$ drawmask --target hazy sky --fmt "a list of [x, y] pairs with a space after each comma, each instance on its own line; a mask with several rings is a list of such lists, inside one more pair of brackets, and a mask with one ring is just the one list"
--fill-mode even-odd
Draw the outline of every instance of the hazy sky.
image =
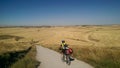
[[0, 0], [0, 25], [89, 25], [106, 24], [120, 24], [120, 0]]

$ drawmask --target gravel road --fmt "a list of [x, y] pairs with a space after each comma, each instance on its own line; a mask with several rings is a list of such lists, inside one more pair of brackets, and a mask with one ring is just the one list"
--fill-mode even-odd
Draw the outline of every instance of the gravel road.
[[61, 60], [62, 56], [62, 55], [54, 51], [47, 48], [45, 48], [41, 46], [36, 45], [37, 53], [36, 57], [38, 61], [42, 62], [41, 63], [39, 67], [37, 68], [93, 68], [93, 67], [86, 63], [82, 61], [80, 61], [76, 59], [75, 60], [71, 62], [71, 65], [67, 65], [66, 63]]

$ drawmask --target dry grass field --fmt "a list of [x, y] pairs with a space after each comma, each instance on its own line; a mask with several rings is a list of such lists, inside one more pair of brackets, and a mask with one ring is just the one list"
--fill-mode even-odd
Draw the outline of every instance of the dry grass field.
[[[74, 51], [73, 56], [80, 60], [82, 60], [92, 65], [96, 68], [120, 68], [120, 25], [110, 25], [108, 26], [75, 26], [57, 27], [48, 27], [30, 28], [18, 28], [20, 27], [14, 28], [0, 28], [0, 53], [2, 53], [11, 50], [9, 51], [14, 50], [23, 49], [30, 45], [24, 45], [20, 42], [29, 42], [33, 40], [36, 41], [38, 41], [38, 44], [43, 45], [41, 46], [47, 47], [54, 50], [59, 52], [59, 50], [58, 49], [61, 43], [61, 40], [66, 40], [66, 42], [69, 46], [69, 47], [73, 48]], [[15, 43], [19, 43], [17, 42], [21, 43], [21, 47], [20, 44], [8, 45], [5, 46], [4, 44], [11, 43], [9, 44]], [[8, 36], [7, 38], [5, 37]]]

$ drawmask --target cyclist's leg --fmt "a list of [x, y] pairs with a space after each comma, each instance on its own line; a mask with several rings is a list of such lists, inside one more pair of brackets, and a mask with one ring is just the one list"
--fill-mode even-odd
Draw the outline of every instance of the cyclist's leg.
[[65, 61], [65, 54], [63, 54], [63, 61]]
[[66, 59], [66, 56], [64, 50], [62, 51], [63, 55], [63, 61], [67, 60]]

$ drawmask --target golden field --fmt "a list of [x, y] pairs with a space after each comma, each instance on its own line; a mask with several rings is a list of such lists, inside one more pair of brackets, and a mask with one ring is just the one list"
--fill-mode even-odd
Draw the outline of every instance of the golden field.
[[[50, 27], [28, 27], [30, 28], [26, 27], [19, 28], [21, 27], [11, 28], [0, 28], [0, 42], [1, 44], [14, 43], [28, 42], [33, 41], [38, 41], [37, 45], [43, 45], [41, 46], [47, 47], [54, 50], [58, 51], [60, 50], [58, 50], [61, 43], [61, 40], [65, 40], [69, 47], [73, 48], [74, 51], [73, 56], [80, 60], [82, 60], [92, 65], [96, 68], [120, 68], [120, 32], [120, 25], [111, 25], [107, 26], [107, 25], [105, 26], [63, 26], [56, 27], [58, 26]], [[16, 50], [22, 48], [22, 49], [25, 48], [24, 46], [28, 47], [26, 46], [28, 45], [22, 45], [21, 43], [21, 47], [18, 43], [17, 47], [15, 43], [12, 47], [9, 45], [6, 46], [0, 45], [0, 51], [1, 53], [7, 51], [12, 50]], [[2, 37], [5, 36], [11, 36], [13, 37], [6, 38]], [[20, 37], [20, 39], [16, 41], [16, 37]]]

